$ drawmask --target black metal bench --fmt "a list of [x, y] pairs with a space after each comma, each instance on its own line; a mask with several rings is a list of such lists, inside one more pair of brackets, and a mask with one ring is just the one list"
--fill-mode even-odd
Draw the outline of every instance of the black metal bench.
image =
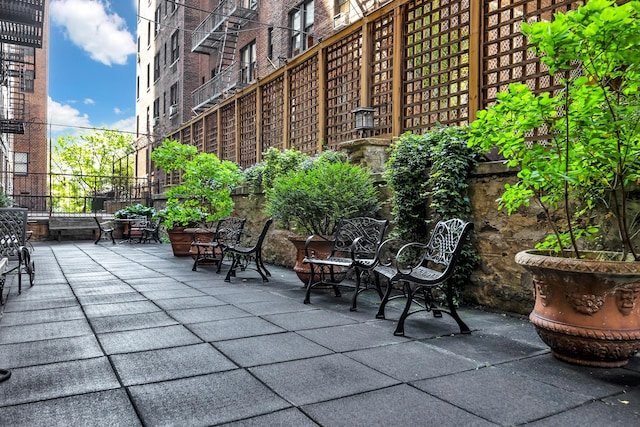
[[210, 239], [205, 239], [196, 235], [195, 239], [190, 245], [197, 250], [192, 270], [197, 272], [197, 265], [203, 263], [213, 263], [217, 264], [216, 274], [220, 272], [223, 259], [229, 246], [237, 245], [239, 241], [246, 222], [244, 218], [229, 217], [218, 221], [213, 237]]
[[[253, 260], [255, 264], [255, 269], [260, 275], [264, 283], [269, 281], [267, 276], [272, 276], [264, 265], [262, 258], [262, 246], [266, 236], [267, 232], [273, 221], [270, 217], [265, 222], [259, 235], [252, 234], [245, 229], [242, 230], [238, 244], [228, 245], [226, 251], [232, 258], [232, 264], [225, 278], [225, 282], [230, 282], [231, 276], [235, 277], [238, 267], [242, 271], [246, 270]], [[243, 243], [246, 239], [250, 241], [247, 243]]]
[[[363, 274], [372, 270], [376, 263], [376, 253], [383, 240], [389, 221], [376, 219], [368, 217], [357, 217], [349, 219], [344, 219], [339, 222], [333, 241], [332, 248], [328, 256], [324, 258], [317, 257], [309, 247], [317, 236], [311, 236], [306, 240], [304, 264], [309, 264], [311, 269], [304, 301], [305, 305], [310, 303], [310, 294], [312, 287], [320, 285], [331, 285], [337, 298], [341, 293], [338, 286], [344, 286], [343, 280], [349, 270], [354, 270], [356, 282], [352, 300], [351, 311], [355, 311], [357, 307], [357, 298], [360, 293], [368, 288], [368, 281], [364, 283], [365, 287], [361, 289]], [[380, 297], [384, 297], [377, 281], [376, 280], [376, 289]]]
[[103, 237], [107, 237], [111, 239], [112, 243], [115, 244], [115, 240], [113, 234], [115, 228], [112, 220], [101, 221], [98, 217], [93, 217], [96, 223], [98, 228], [98, 235], [94, 243], [94, 244], [98, 244], [98, 243]]
[[49, 218], [49, 232], [57, 232], [57, 240], [60, 241], [63, 231], [78, 230], [92, 230], [95, 236], [99, 228], [93, 216], [63, 217], [53, 216]]
[[[406, 298], [406, 303], [397, 325], [394, 335], [404, 335], [404, 324], [407, 317], [421, 311], [433, 312], [434, 317], [442, 317], [443, 312], [449, 314], [457, 323], [462, 334], [472, 332], [458, 314], [453, 299], [453, 290], [450, 278], [469, 234], [474, 224], [458, 219], [437, 222], [427, 245], [415, 242], [399, 245], [397, 239], [391, 239], [383, 242], [378, 251], [378, 263], [373, 269], [378, 278], [383, 275], [389, 282], [377, 314], [376, 318], [385, 319], [385, 306], [391, 299]], [[434, 288], [441, 289], [445, 296], [447, 307], [442, 309], [433, 293]], [[402, 284], [402, 293], [391, 297], [394, 283]], [[395, 254], [388, 249], [400, 246]], [[412, 306], [418, 308], [410, 312]]]
[[[31, 254], [27, 246], [27, 230], [28, 211], [24, 208], [0, 208], [0, 257], [7, 258], [10, 264], [6, 269], [5, 274], [15, 272], [18, 277], [18, 292], [21, 293], [22, 275], [24, 273], [28, 275], [30, 284], [32, 287], [35, 275], [35, 267], [34, 262], [31, 258]], [[0, 305], [2, 302], [2, 288], [4, 284], [4, 279], [0, 285]]]
[[[2, 290], [5, 279], [5, 273], [8, 262], [8, 258], [0, 258], [0, 304], [2, 299]], [[8, 370], [0, 368], [0, 383], [4, 381], [9, 379], [12, 373]]]

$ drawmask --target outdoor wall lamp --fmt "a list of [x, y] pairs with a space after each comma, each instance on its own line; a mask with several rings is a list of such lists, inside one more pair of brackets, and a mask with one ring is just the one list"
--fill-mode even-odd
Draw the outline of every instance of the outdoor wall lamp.
[[354, 131], [362, 131], [362, 138], [366, 137], [367, 131], [372, 130], [373, 126], [374, 108], [366, 107], [358, 107], [351, 111], [354, 115]]

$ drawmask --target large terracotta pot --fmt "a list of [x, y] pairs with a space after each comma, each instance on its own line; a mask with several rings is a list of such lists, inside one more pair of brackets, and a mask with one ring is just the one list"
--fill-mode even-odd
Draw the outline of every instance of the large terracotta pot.
[[640, 268], [640, 262], [605, 261], [595, 260], [596, 252], [586, 253], [586, 259], [565, 258], [549, 256], [537, 251], [523, 251], [516, 255], [515, 261], [531, 272], [535, 291], [535, 305], [530, 318], [542, 340], [548, 345], [557, 358], [575, 364], [600, 367], [617, 367], [625, 365], [640, 347]]
[[[303, 283], [306, 286], [309, 281], [310, 273], [310, 265], [301, 263], [305, 256], [305, 243], [308, 237], [298, 236], [291, 236], [287, 239], [296, 247], [296, 263], [293, 269], [299, 278]], [[315, 252], [316, 256], [320, 258], [328, 256], [332, 248], [332, 242], [318, 236], [311, 244], [310, 248]], [[345, 276], [345, 272], [342, 272], [338, 277], [341, 281]], [[318, 277], [314, 277], [314, 282], [320, 279]]]
[[[187, 256], [196, 256], [190, 252], [191, 248], [191, 244], [194, 239], [194, 234], [196, 229], [192, 228], [188, 229], [184, 227], [175, 227], [167, 231], [171, 244], [172, 249], [174, 256], [180, 257]], [[205, 232], [204, 235], [208, 235], [210, 240], [213, 236], [214, 232]]]

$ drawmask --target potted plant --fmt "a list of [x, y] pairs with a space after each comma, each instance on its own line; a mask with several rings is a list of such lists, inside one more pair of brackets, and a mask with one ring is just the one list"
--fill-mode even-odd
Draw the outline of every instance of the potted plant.
[[127, 206], [115, 212], [114, 217], [120, 219], [124, 219], [129, 218], [135, 216], [144, 216], [151, 220], [156, 211], [153, 207], [148, 207], [139, 203], [136, 204]]
[[311, 234], [319, 236], [314, 250], [320, 254], [328, 254], [331, 244], [326, 245], [327, 237], [335, 233], [339, 219], [360, 216], [373, 216], [380, 208], [377, 191], [373, 183], [369, 171], [359, 166], [347, 163], [343, 155], [332, 151], [326, 151], [317, 157], [301, 162], [298, 168], [276, 177], [269, 188], [265, 189], [266, 204], [265, 209], [267, 214], [277, 220], [279, 224], [290, 229], [301, 236], [293, 236], [288, 239], [296, 246], [298, 256], [294, 269], [303, 283], [308, 283], [310, 271], [308, 265], [303, 265], [304, 246], [307, 236]]
[[[547, 68], [551, 81], [560, 81], [562, 87], [553, 93], [534, 93], [524, 84], [512, 84], [507, 92], [498, 94], [496, 104], [478, 113], [478, 119], [472, 123], [470, 144], [488, 150], [495, 147], [506, 157], [508, 166], [519, 167], [518, 182], [507, 186], [498, 203], [510, 214], [535, 202], [549, 227], [550, 235], [533, 250], [517, 253], [516, 261], [531, 273], [535, 291], [535, 305], [530, 317], [539, 334], [558, 358], [578, 364], [610, 367], [623, 365], [640, 348], [640, 254], [638, 245], [639, 219], [637, 198], [640, 171], [640, 2], [632, 1], [620, 6], [610, 0], [593, 0], [575, 10], [556, 15], [553, 22], [522, 23], [522, 29], [540, 60]], [[527, 135], [548, 135], [544, 141], [530, 141]], [[599, 251], [587, 250], [589, 243], [597, 243]], [[614, 233], [603, 233], [610, 228]]]
[[185, 232], [186, 228], [199, 226], [206, 223], [211, 223], [230, 215], [234, 205], [231, 195], [231, 191], [240, 181], [242, 176], [239, 168], [235, 163], [228, 161], [220, 161], [214, 154], [206, 153], [197, 153], [196, 147], [183, 144], [168, 139], [152, 152], [151, 156], [157, 167], [163, 169], [168, 173], [181, 172], [181, 184], [169, 188], [166, 192], [167, 200], [165, 208], [157, 212], [154, 217], [166, 228], [175, 256], [188, 256], [191, 242], [193, 238], [193, 232]]

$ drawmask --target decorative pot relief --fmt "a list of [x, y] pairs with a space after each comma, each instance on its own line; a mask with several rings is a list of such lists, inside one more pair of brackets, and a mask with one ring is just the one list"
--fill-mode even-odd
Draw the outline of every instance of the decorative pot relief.
[[549, 306], [551, 303], [553, 295], [552, 291], [552, 287], [548, 285], [545, 281], [539, 278], [534, 277], [533, 282], [537, 296], [541, 304], [545, 307]]
[[590, 316], [596, 313], [600, 310], [603, 305], [605, 301], [605, 296], [596, 295], [590, 294], [581, 294], [577, 292], [569, 293], [569, 291], [566, 295], [567, 301], [572, 308], [577, 312], [583, 314], [590, 315]]
[[640, 292], [640, 283], [636, 283], [627, 286], [623, 288], [616, 289], [615, 294], [615, 299], [617, 307], [621, 314], [627, 316], [633, 312], [638, 296]]

